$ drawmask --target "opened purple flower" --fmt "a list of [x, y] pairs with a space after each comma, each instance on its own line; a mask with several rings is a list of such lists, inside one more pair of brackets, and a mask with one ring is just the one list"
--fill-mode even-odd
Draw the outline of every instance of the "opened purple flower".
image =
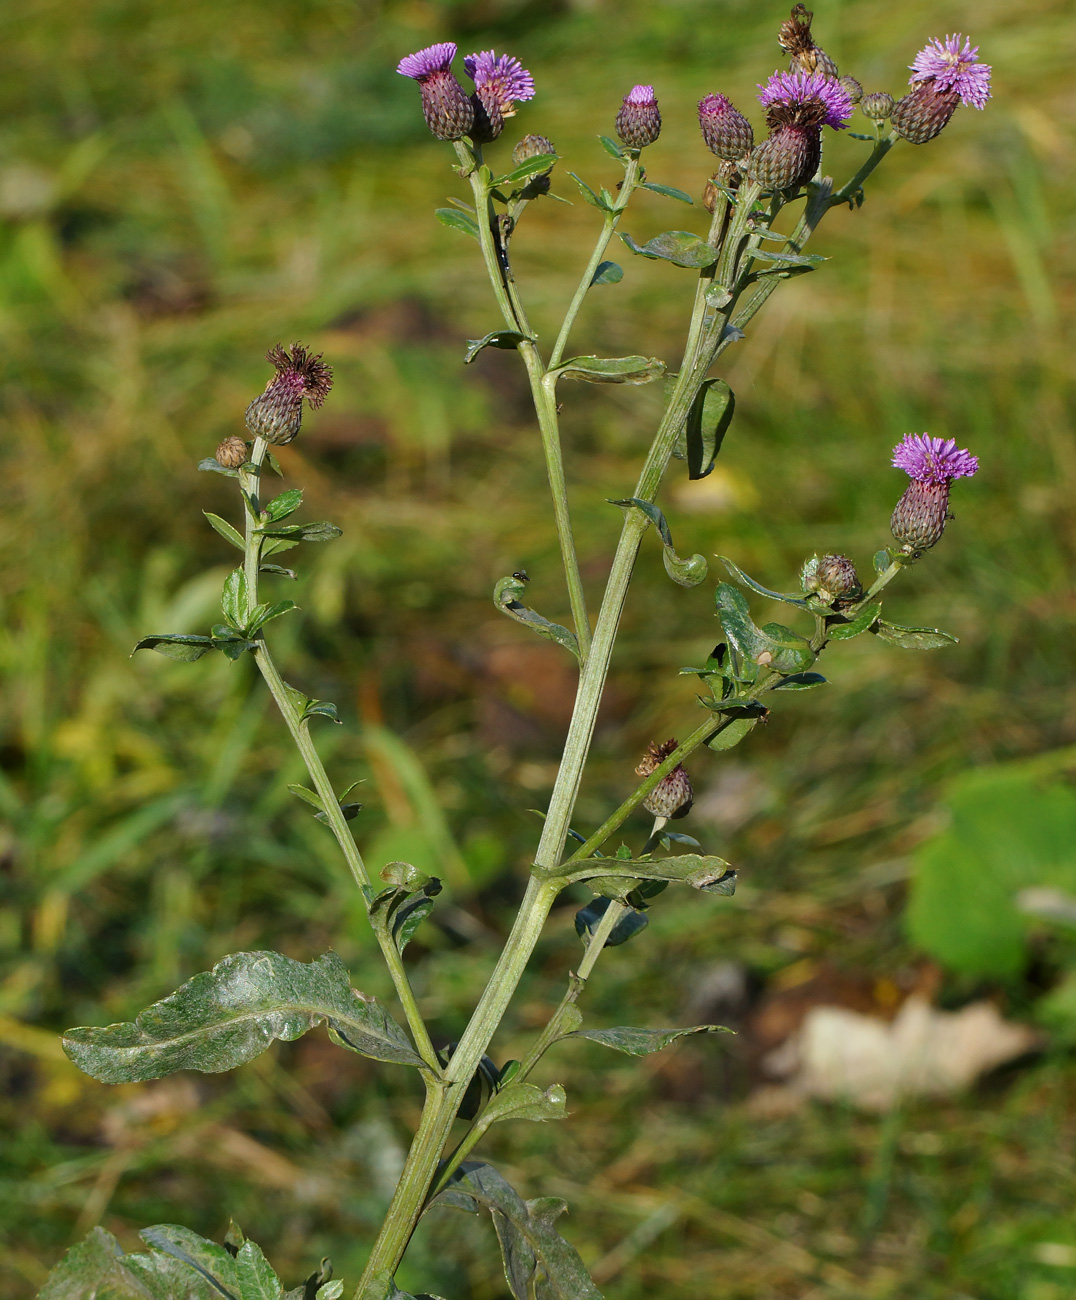
[[939, 484], [956, 478], [974, 475], [978, 468], [978, 459], [965, 449], [957, 449], [954, 439], [945, 440], [925, 434], [907, 434], [900, 444], [893, 450], [892, 466], [904, 470], [912, 478], [920, 482]]
[[514, 115], [517, 102], [532, 99], [535, 93], [534, 79], [517, 58], [507, 55], [497, 56], [492, 49], [464, 56], [464, 68], [475, 84], [475, 92], [471, 99], [475, 114], [473, 137], [476, 143], [487, 143], [497, 138], [503, 129], [505, 119]]
[[661, 117], [653, 85], [637, 85], [625, 96], [615, 122], [615, 128], [621, 141], [630, 148], [642, 148], [657, 141], [661, 128]]
[[979, 460], [965, 449], [958, 449], [954, 439], [945, 440], [925, 434], [908, 434], [894, 450], [891, 464], [908, 473], [912, 480], [896, 507], [891, 518], [891, 529], [895, 539], [906, 553], [912, 554], [931, 548], [941, 537], [949, 518], [948, 505], [950, 486], [953, 479], [975, 475]]
[[470, 98], [450, 70], [457, 48], [453, 42], [444, 42], [426, 48], [401, 60], [397, 67], [398, 73], [416, 80], [421, 87], [423, 110], [426, 122], [434, 136], [443, 140], [458, 140], [470, 132], [474, 123], [475, 111]]
[[908, 83], [914, 85], [931, 79], [940, 92], [956, 92], [963, 104], [982, 110], [991, 96], [990, 82], [991, 66], [975, 62], [979, 47], [972, 47], [969, 40], [958, 34], [947, 36], [944, 42], [933, 38], [910, 65], [913, 74]]
[[808, 73], [798, 70], [794, 72], [775, 72], [765, 86], [759, 85], [759, 100], [767, 112], [767, 121], [770, 127], [787, 124], [820, 126], [827, 125], [835, 129], [843, 129], [854, 110], [854, 105], [847, 91], [837, 80], [818, 72]]
[[270, 349], [265, 358], [274, 366], [275, 373], [268, 383], [264, 392], [249, 405], [246, 412], [246, 426], [253, 435], [275, 445], [287, 444], [298, 434], [301, 426], [303, 401], [316, 408], [321, 406], [333, 385], [332, 369], [322, 361], [322, 354], [311, 354], [301, 343], [295, 343], [290, 352], [279, 343]]

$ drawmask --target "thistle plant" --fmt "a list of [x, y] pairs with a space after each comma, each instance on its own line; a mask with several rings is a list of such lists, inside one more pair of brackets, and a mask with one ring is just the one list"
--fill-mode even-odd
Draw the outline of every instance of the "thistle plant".
[[[436, 1207], [492, 1214], [510, 1291], [518, 1300], [598, 1297], [579, 1255], [554, 1225], [565, 1204], [553, 1198], [525, 1199], [474, 1151], [495, 1122], [563, 1119], [566, 1093], [545, 1071], [558, 1043], [582, 1037], [636, 1057], [721, 1026], [599, 1028], [584, 1021], [585, 994], [604, 949], [635, 937], [669, 884], [699, 891], [715, 907], [736, 888], [737, 869], [670, 824], [689, 815], [693, 788], [685, 766], [741, 744], [787, 693], [821, 687], [820, 660], [830, 644], [869, 634], [887, 647], [937, 649], [955, 639], [934, 628], [901, 626], [882, 617], [885, 590], [942, 538], [953, 480], [976, 472], [977, 459], [950, 440], [909, 433], [891, 455], [912, 480], [891, 515], [892, 543], [881, 544], [864, 579], [849, 556], [824, 552], [805, 559], [796, 590], [770, 589], [725, 557], [714, 599], [721, 635], [706, 662], [681, 670], [699, 681], [698, 714], [668, 722], [684, 738], [653, 742], [634, 768], [638, 781], [598, 827], [576, 825], [576, 803], [637, 556], [650, 535], [657, 539], [669, 578], [687, 589], [708, 581], [707, 559], [679, 553], [657, 494], [674, 458], [693, 480], [710, 475], [734, 416], [734, 393], [713, 368], [784, 281], [816, 271], [825, 259], [804, 250], [823, 217], [858, 209], [871, 176], [901, 138], [917, 145], [936, 137], [962, 102], [981, 109], [989, 97], [989, 71], [963, 36], [930, 42], [912, 63], [911, 90], [900, 99], [844, 75], [813, 39], [810, 12], [798, 4], [777, 38], [790, 63], [758, 85], [766, 133], [716, 88], [698, 103], [703, 142], [721, 165], [699, 183], [708, 220], [638, 243], [620, 226], [632, 203], [653, 198], [694, 206], [690, 195], [648, 179], [647, 165], [665, 125], [652, 85], [627, 92], [600, 147], [623, 173], [616, 190], [568, 176], [600, 221], [595, 245], [554, 338], [538, 338], [512, 265], [512, 243], [531, 205], [552, 192], [559, 155], [547, 137], [533, 132], [485, 158], [537, 87], [519, 59], [487, 49], [462, 59], [470, 90], [453, 73], [457, 46], [447, 41], [401, 58], [397, 72], [417, 82], [428, 129], [454, 149], [456, 175], [470, 191], [436, 216], [476, 244], [500, 319], [465, 351], [466, 363], [490, 346], [516, 352], [527, 376], [545, 461], [568, 610], [559, 623], [527, 605], [525, 573], [503, 577], [492, 594], [496, 608], [577, 661], [579, 686], [554, 785], [530, 861], [518, 867], [522, 895], [512, 927], [464, 1032], [452, 1045], [427, 1021], [404, 959], [408, 942], [436, 905], [441, 881], [404, 862], [367, 863], [351, 828], [360, 807], [330, 776], [317, 750], [317, 726], [339, 720], [335, 707], [285, 680], [270, 648], [274, 622], [296, 610], [291, 600], [262, 597], [264, 588], [296, 575], [277, 561], [283, 552], [339, 535], [329, 522], [293, 522], [303, 503], [298, 487], [272, 495], [265, 476], [277, 468], [271, 449], [300, 435], [304, 405], [318, 408], [331, 392], [332, 370], [300, 343], [268, 351], [274, 374], [246, 410], [246, 433], [229, 436], [199, 468], [231, 477], [238, 488], [236, 523], [208, 513], [208, 523], [242, 555], [223, 586], [221, 621], [204, 634], [148, 634], [136, 646], [189, 662], [218, 651], [232, 660], [251, 655], [306, 766], [310, 784], [290, 787], [336, 837], [397, 996], [394, 1011], [355, 987], [333, 951], [305, 963], [270, 952], [233, 953], [127, 1024], [69, 1030], [63, 1046], [77, 1066], [109, 1084], [153, 1079], [182, 1069], [222, 1072], [323, 1024], [341, 1050], [414, 1070], [426, 1096], [402, 1175], [361, 1277], [349, 1285], [355, 1300], [403, 1298], [394, 1276], [422, 1215]], [[622, 514], [620, 539], [599, 602], [582, 581], [563, 463], [558, 416], [573, 382], [637, 385], [665, 380], [665, 405], [630, 496], [610, 501]], [[101, 1229], [67, 1255], [44, 1288], [46, 1298], [92, 1293], [107, 1281], [116, 1295], [261, 1300], [286, 1294], [264, 1253], [234, 1226], [220, 1246], [177, 1226], [159, 1225], [144, 1232], [150, 1253], [126, 1256]], [[690, 279], [682, 357], [672, 369], [652, 355], [605, 357], [570, 347], [588, 294], [622, 279], [622, 268], [606, 256], [615, 235], [631, 255], [668, 264], [671, 288]], [[594, 897], [575, 917], [584, 951], [522, 1059], [497, 1062], [495, 1037], [559, 894], [581, 883]], [[826, 132], [846, 131], [857, 107], [868, 130], [847, 132], [865, 147], [859, 169], [839, 186], [821, 171]], [[332, 1300], [345, 1290], [325, 1263], [287, 1297]], [[753, 619], [750, 595], [785, 604], [802, 629]], [[637, 809], [654, 819], [640, 832]]]

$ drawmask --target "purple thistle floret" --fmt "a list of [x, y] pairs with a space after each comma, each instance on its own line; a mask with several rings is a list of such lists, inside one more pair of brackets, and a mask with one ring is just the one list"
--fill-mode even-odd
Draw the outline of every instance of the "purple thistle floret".
[[531, 99], [535, 93], [534, 79], [517, 58], [507, 55], [497, 56], [492, 49], [468, 55], [464, 59], [465, 70], [474, 82], [477, 91], [492, 94], [504, 112], [508, 116], [514, 103]]
[[398, 65], [396, 72], [421, 82], [438, 72], [448, 72], [457, 51], [456, 43], [446, 42], [433, 45], [403, 58]]
[[813, 124], [827, 125], [835, 129], [843, 129], [854, 110], [854, 105], [846, 90], [835, 79], [818, 72], [808, 73], [798, 70], [794, 72], [775, 72], [766, 84], [758, 86], [760, 103], [771, 113], [775, 111], [788, 119], [805, 109], [812, 110]]
[[918, 55], [910, 67], [913, 74], [909, 80], [909, 85], [932, 80], [939, 91], [957, 93], [964, 105], [982, 110], [991, 96], [990, 84], [991, 66], [975, 62], [979, 47], [972, 47], [969, 40], [958, 34], [947, 36], [944, 42], [933, 38]]
[[946, 484], [956, 478], [973, 476], [978, 468], [978, 459], [965, 449], [957, 449], [955, 439], [944, 440], [925, 434], [907, 434], [893, 452], [892, 463], [894, 467], [904, 470], [915, 482], [936, 485]]
[[657, 103], [653, 85], [635, 85], [625, 98], [624, 103], [634, 106], [649, 106]]

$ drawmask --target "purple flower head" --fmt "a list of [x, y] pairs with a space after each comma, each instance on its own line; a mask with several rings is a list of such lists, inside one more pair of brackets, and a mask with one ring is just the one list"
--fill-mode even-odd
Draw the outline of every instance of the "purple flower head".
[[907, 434], [893, 452], [892, 463], [894, 467], [904, 470], [915, 482], [936, 485], [948, 484], [952, 479], [973, 476], [978, 468], [978, 459], [965, 449], [957, 449], [954, 439], [945, 440], [925, 434]]
[[492, 50], [467, 55], [464, 59], [465, 70], [475, 83], [476, 90], [484, 99], [488, 96], [496, 102], [505, 116], [513, 114], [515, 102], [531, 99], [535, 93], [534, 80], [517, 58], [507, 55], [496, 56]]
[[403, 58], [398, 65], [396, 72], [421, 82], [438, 72], [448, 72], [457, 51], [456, 43], [446, 42], [433, 45]]
[[657, 103], [653, 85], [635, 85], [625, 98], [623, 103], [635, 106], [650, 106]]
[[662, 121], [653, 85], [635, 85], [624, 98], [615, 122], [615, 129], [622, 143], [633, 149], [640, 149], [655, 142], [659, 137]]
[[944, 42], [934, 38], [919, 52], [910, 68], [912, 72], [909, 85], [931, 80], [940, 91], [957, 93], [964, 105], [982, 110], [991, 96], [990, 84], [991, 66], [975, 62], [979, 47], [972, 47], [969, 40], [958, 34], [948, 36]]
[[767, 121], [771, 130], [781, 125], [827, 125], [835, 129], [843, 129], [853, 112], [854, 107], [851, 97], [838, 81], [819, 72], [807, 73], [798, 70], [794, 72], [775, 72], [766, 84], [758, 86], [760, 102], [767, 111]]

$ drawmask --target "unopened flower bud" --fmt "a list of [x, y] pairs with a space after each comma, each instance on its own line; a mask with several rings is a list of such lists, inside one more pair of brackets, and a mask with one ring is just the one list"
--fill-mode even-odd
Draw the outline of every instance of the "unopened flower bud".
[[726, 160], [735, 162], [745, 158], [751, 151], [754, 141], [753, 127], [748, 119], [734, 107], [726, 96], [718, 94], [709, 94], [697, 104], [700, 126], [705, 143], [712, 153]]
[[[513, 149], [513, 162], [518, 166], [531, 159], [543, 155], [556, 153], [555, 147], [549, 139], [537, 134], [529, 134], [521, 139]], [[549, 168], [530, 177], [526, 184], [525, 198], [532, 194], [547, 193], [550, 187], [550, 175], [555, 164], [551, 164]]]
[[877, 122], [885, 121], [891, 116], [895, 103], [893, 97], [886, 92], [872, 92], [863, 96], [859, 104], [860, 109], [866, 117]]
[[859, 104], [863, 96], [863, 88], [860, 82], [855, 78], [849, 75], [839, 78], [839, 83], [846, 92], [853, 104]]
[[908, 554], [930, 549], [941, 539], [948, 519], [948, 501], [952, 480], [959, 477], [970, 477], [978, 471], [978, 459], [963, 449], [957, 449], [955, 440], [908, 434], [894, 450], [892, 464], [906, 471], [912, 480], [896, 507], [891, 518], [891, 529], [895, 539]]
[[892, 123], [898, 134], [911, 143], [920, 144], [928, 142], [936, 137], [950, 121], [960, 102], [960, 95], [955, 91], [939, 91], [933, 83], [920, 83], [894, 105], [891, 115]]
[[[680, 764], [666, 774], [643, 802], [643, 807], [655, 816], [673, 819], [686, 816], [692, 806], [693, 791], [690, 779]], [[678, 743], [674, 737], [662, 743], [651, 743], [645, 755], [635, 769], [637, 775], [645, 777], [654, 772], [658, 766], [676, 750]]]
[[625, 97], [615, 120], [615, 130], [622, 143], [631, 148], [640, 149], [655, 142], [659, 136], [662, 122], [653, 86], [637, 84]]
[[230, 436], [222, 441], [216, 450], [215, 458], [222, 467], [230, 469], [237, 469], [248, 460], [247, 442], [236, 436]]
[[279, 343], [267, 353], [267, 359], [275, 368], [276, 372], [263, 393], [247, 406], [246, 427], [255, 436], [275, 445], [287, 444], [298, 434], [301, 426], [303, 400], [316, 408], [321, 406], [332, 386], [332, 369], [322, 362], [322, 354], [310, 355], [304, 346], [296, 343], [290, 353]]
[[821, 159], [821, 130], [815, 126], [799, 126], [790, 124], [779, 127], [751, 153], [747, 166], [747, 175], [766, 190], [782, 190], [798, 186], [811, 179], [817, 170]]
[[861, 589], [860, 583], [852, 561], [843, 555], [829, 554], [820, 558], [814, 571], [814, 580], [817, 584], [815, 590], [820, 599], [828, 604], [857, 595]]

